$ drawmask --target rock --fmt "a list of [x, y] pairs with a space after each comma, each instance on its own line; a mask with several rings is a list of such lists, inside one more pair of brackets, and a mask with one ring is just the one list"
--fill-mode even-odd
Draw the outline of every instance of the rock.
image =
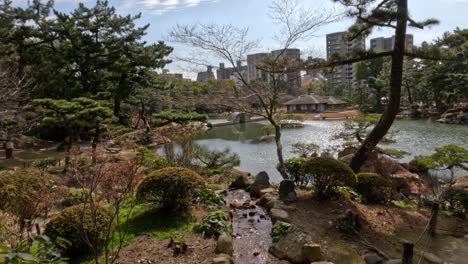
[[270, 186], [269, 177], [268, 175], [264, 170], [256, 175], [254, 182], [251, 184], [250, 189], [250, 195], [253, 197], [260, 197], [260, 191], [269, 187]]
[[309, 264], [335, 264], [331, 262], [322, 261], [318, 262], [312, 262]]
[[411, 160], [408, 164], [408, 170], [413, 173], [424, 173], [428, 171], [430, 169], [427, 166], [420, 164], [417, 163], [416, 160]]
[[276, 191], [276, 189], [274, 188], [268, 188], [260, 190], [260, 197], [264, 196], [266, 194], [271, 193], [275, 193]]
[[275, 140], [275, 136], [271, 135], [268, 135], [260, 137], [259, 141], [262, 142], [271, 142]]
[[258, 201], [257, 200], [257, 204], [260, 206], [263, 206], [267, 204], [268, 202], [279, 199], [279, 198], [278, 194], [274, 193], [267, 193], [263, 195], [262, 195]]
[[303, 248], [310, 240], [308, 236], [302, 231], [293, 225], [289, 225], [289, 227], [284, 235], [280, 236], [277, 242], [273, 243], [273, 244], [269, 249], [270, 253], [271, 253], [278, 258], [287, 260], [293, 263], [302, 263], [306, 262], [303, 252]]
[[238, 201], [237, 200], [233, 201], [231, 204], [230, 202], [230, 207], [236, 209], [238, 209], [242, 207], [242, 204]]
[[225, 254], [221, 254], [212, 259], [212, 264], [234, 264], [234, 262], [231, 256]]
[[385, 264], [400, 264], [403, 262], [399, 259], [393, 259], [386, 261]]
[[424, 258], [427, 262], [437, 264], [442, 264], [443, 262], [443, 260], [439, 257], [433, 254], [428, 252], [424, 252], [423, 255]]
[[382, 257], [374, 253], [369, 253], [365, 255], [364, 254], [364, 259], [367, 264], [379, 264], [383, 263], [385, 259]]
[[346, 156], [350, 155], [354, 155], [357, 151], [357, 148], [353, 147], [348, 147], [344, 149], [338, 153], [338, 157], [339, 159]]
[[290, 180], [284, 180], [280, 182], [279, 193], [280, 200], [284, 201], [285, 202], [293, 202], [297, 200], [297, 198], [295, 190], [295, 186], [294, 181]]
[[462, 189], [468, 190], [468, 175], [463, 175], [465, 176], [461, 176], [456, 179], [454, 186], [457, 187], [464, 188]]
[[232, 256], [233, 252], [233, 240], [231, 236], [224, 234], [222, 235], [220, 235], [217, 241], [217, 247], [216, 245], [215, 253], [220, 254], [226, 254]]
[[271, 214], [271, 218], [273, 223], [277, 223], [275, 222], [278, 221], [289, 222], [289, 217], [288, 212], [284, 211], [284, 210], [272, 208], [270, 212]]
[[323, 256], [322, 250], [320, 245], [318, 244], [312, 243], [308, 243], [303, 246], [303, 253], [304, 259], [308, 262], [322, 261], [324, 257]]
[[237, 177], [235, 181], [231, 183], [229, 187], [231, 188], [238, 189], [245, 189], [249, 187], [254, 181], [253, 177], [249, 175], [241, 175]]

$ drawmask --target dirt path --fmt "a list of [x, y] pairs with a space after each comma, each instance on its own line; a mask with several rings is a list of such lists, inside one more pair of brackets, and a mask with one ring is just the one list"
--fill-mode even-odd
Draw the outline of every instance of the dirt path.
[[233, 211], [233, 235], [234, 239], [233, 243], [234, 253], [233, 257], [236, 264], [271, 264], [286, 263], [280, 261], [270, 254], [268, 250], [272, 242], [270, 234], [272, 227], [271, 219], [270, 218], [263, 209], [255, 205], [255, 201], [251, 201], [249, 193], [243, 190], [235, 190], [227, 192], [226, 199], [229, 204], [235, 205]]

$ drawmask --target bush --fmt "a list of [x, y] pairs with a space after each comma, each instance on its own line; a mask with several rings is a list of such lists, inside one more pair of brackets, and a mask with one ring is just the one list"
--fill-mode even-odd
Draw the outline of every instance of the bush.
[[197, 189], [194, 195], [194, 201], [198, 203], [204, 204], [208, 206], [215, 207], [226, 204], [223, 196], [216, 194], [213, 190], [208, 188], [208, 187], [203, 186], [203, 187]]
[[177, 210], [187, 208], [194, 197], [196, 190], [204, 185], [204, 181], [202, 177], [195, 172], [186, 168], [174, 167], [170, 167], [158, 170], [151, 173], [141, 182], [137, 189], [136, 196], [138, 202], [145, 202], [154, 203], [162, 209]]
[[[296, 158], [291, 158], [287, 160], [286, 159], [284, 163], [286, 171], [286, 172], [294, 181], [297, 187], [305, 187], [311, 183], [310, 181], [311, 179], [307, 177], [305, 177], [305, 174], [303, 168], [304, 164], [306, 163], [308, 159], [306, 158], [298, 157], [294, 157]], [[279, 168], [279, 164], [278, 163], [277, 168]]]
[[355, 175], [349, 166], [342, 162], [328, 157], [318, 157], [307, 160], [304, 165], [304, 177], [310, 179], [314, 186], [317, 196], [322, 197], [330, 196], [336, 192], [336, 188], [340, 186], [350, 187], [354, 187], [356, 183], [356, 179]]
[[189, 122], [193, 122], [197, 121], [206, 123], [208, 119], [208, 116], [204, 114], [199, 114], [195, 112], [182, 113], [170, 112], [160, 112], [162, 113], [153, 114], [152, 118], [156, 119], [152, 122], [157, 126], [173, 122], [180, 124], [184, 124]]
[[202, 220], [199, 224], [195, 225], [193, 230], [194, 232], [203, 234], [206, 237], [217, 237], [223, 234], [230, 234], [231, 230], [229, 224], [229, 219], [225, 212], [219, 209], [215, 211], [209, 212]]
[[111, 220], [110, 218], [110, 214], [106, 208], [101, 206], [95, 210], [96, 214], [93, 218], [92, 211], [89, 207], [86, 208], [82, 205], [76, 205], [65, 209], [61, 212], [53, 216], [47, 224], [44, 233], [54, 241], [59, 241], [64, 240], [69, 242], [69, 246], [64, 246], [63, 243], [56, 243], [65, 254], [69, 256], [90, 252], [91, 248], [85, 241], [88, 240], [93, 246], [93, 248], [97, 248], [104, 243], [104, 230], [108, 230], [108, 226]]
[[88, 197], [90, 192], [88, 189], [74, 188], [70, 188], [63, 201], [61, 202], [62, 206], [69, 207], [71, 206], [80, 204], [85, 203]]
[[393, 190], [392, 185], [390, 181], [379, 174], [373, 173], [357, 173], [357, 180], [356, 191], [362, 195], [364, 201], [368, 203], [382, 203], [386, 202], [391, 198]]

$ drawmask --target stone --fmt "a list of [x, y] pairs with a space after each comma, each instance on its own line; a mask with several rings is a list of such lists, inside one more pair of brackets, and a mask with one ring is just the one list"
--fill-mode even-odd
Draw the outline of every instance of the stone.
[[294, 181], [290, 180], [282, 180], [279, 187], [279, 194], [280, 200], [284, 201], [285, 202], [293, 202], [297, 200], [297, 198], [295, 190], [295, 185]]
[[277, 209], [274, 208], [270, 210], [272, 222], [275, 223], [279, 220], [279, 221], [288, 222], [289, 222], [289, 216], [288, 212], [284, 211], [285, 210]]
[[260, 197], [264, 196], [266, 194], [271, 193], [275, 193], [276, 191], [276, 189], [274, 188], [268, 188], [260, 190]]
[[233, 252], [233, 240], [231, 236], [224, 234], [223, 234], [218, 237], [217, 244], [215, 251], [215, 253], [220, 254], [224, 254], [232, 256]]
[[230, 202], [230, 207], [236, 209], [238, 209], [242, 207], [242, 204], [238, 201], [237, 200], [233, 201], [231, 204]]
[[382, 257], [374, 253], [369, 253], [365, 255], [364, 254], [364, 259], [367, 264], [379, 264], [383, 263], [385, 259]]
[[321, 261], [319, 262], [312, 262], [309, 264], [335, 264], [332, 262]]
[[393, 259], [386, 261], [385, 264], [400, 264], [403, 262], [399, 259]]
[[269, 187], [270, 186], [269, 177], [268, 175], [264, 170], [256, 175], [254, 182], [251, 184], [250, 189], [250, 195], [253, 197], [260, 197], [260, 191]]
[[241, 175], [237, 177], [235, 181], [231, 183], [229, 187], [235, 189], [245, 189], [249, 187], [254, 181], [253, 177], [249, 175]]
[[212, 263], [213, 264], [234, 264], [234, 262], [231, 256], [225, 254], [221, 254], [213, 258]]
[[286, 232], [286, 233], [279, 237], [278, 241], [274, 242], [270, 248], [269, 247], [269, 252], [278, 258], [281, 259], [287, 260], [293, 263], [305, 263], [306, 261], [303, 254], [303, 248], [311, 239], [302, 231], [293, 225], [289, 225], [289, 227]]
[[428, 252], [424, 252], [423, 255], [424, 258], [427, 262], [437, 264], [442, 264], [443, 262], [443, 260], [439, 257], [434, 254]]
[[322, 249], [320, 245], [318, 244], [312, 243], [308, 243], [303, 246], [303, 253], [304, 259], [308, 262], [322, 261], [324, 259]]
[[260, 206], [263, 206], [267, 204], [269, 202], [273, 200], [277, 200], [279, 198], [278, 194], [274, 193], [267, 193], [263, 195], [262, 195], [258, 201], [257, 200], [257, 204]]

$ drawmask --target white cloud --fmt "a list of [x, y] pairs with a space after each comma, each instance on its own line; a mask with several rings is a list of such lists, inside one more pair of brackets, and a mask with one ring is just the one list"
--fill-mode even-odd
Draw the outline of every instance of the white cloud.
[[215, 2], [219, 0], [125, 0], [124, 7], [128, 8], [137, 6], [142, 7], [142, 9], [151, 14], [157, 15], [161, 15], [169, 11], [179, 9], [197, 6], [204, 2]]

